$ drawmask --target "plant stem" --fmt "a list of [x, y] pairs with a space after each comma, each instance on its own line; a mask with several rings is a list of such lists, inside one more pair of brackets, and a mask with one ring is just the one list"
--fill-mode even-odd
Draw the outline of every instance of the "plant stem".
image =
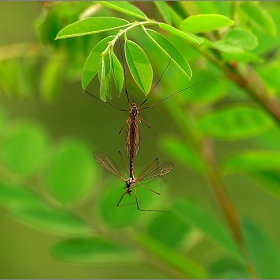
[[242, 234], [239, 218], [234, 206], [229, 197], [227, 193], [214, 159], [212, 144], [209, 139], [205, 139], [202, 143], [202, 149], [201, 153], [205, 161], [205, 166], [207, 167], [206, 171], [206, 175], [210, 182], [212, 188], [221, 208], [225, 215], [234, 238], [242, 253], [246, 261], [246, 267], [248, 272], [250, 273], [251, 277], [256, 278], [257, 274], [248, 254], [244, 240]]

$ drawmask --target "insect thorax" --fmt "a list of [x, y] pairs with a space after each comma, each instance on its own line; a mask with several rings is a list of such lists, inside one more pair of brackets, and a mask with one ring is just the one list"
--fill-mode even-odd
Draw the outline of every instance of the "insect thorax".
[[134, 182], [134, 178], [133, 177], [129, 177], [126, 182], [126, 191], [130, 196], [131, 192], [131, 187], [133, 186]]
[[132, 118], [136, 118], [139, 114], [139, 113], [136, 103], [131, 103], [131, 108], [130, 115]]

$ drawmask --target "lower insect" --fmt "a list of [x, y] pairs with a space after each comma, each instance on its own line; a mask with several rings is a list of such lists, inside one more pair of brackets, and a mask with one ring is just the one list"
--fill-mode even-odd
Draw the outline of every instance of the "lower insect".
[[[136, 189], [137, 185], [145, 188], [159, 195], [161, 194], [149, 188], [140, 182], [150, 180], [166, 175], [174, 168], [174, 164], [170, 162], [159, 162], [157, 158], [147, 167], [141, 172], [140, 171], [139, 175], [135, 178], [132, 172], [128, 179], [123, 178], [119, 169], [115, 163], [110, 157], [103, 153], [99, 152], [94, 152], [94, 157], [98, 164], [99, 164], [111, 173], [122, 180], [126, 184], [125, 191], [121, 196], [117, 206], [119, 206], [125, 194], [131, 195], [133, 189], [135, 195], [136, 203], [138, 210], [143, 211], [157, 211], [164, 212], [166, 211], [154, 210], [149, 210], [141, 209], [139, 203]], [[127, 165], [125, 164], [128, 171], [129, 172]]]

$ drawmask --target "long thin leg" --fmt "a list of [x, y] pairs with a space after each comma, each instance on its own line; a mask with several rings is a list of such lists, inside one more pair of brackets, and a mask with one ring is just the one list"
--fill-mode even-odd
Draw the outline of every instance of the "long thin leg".
[[138, 184], [148, 190], [149, 190], [158, 195], [161, 195], [161, 193], [155, 191], [142, 184], [139, 182], [136, 183]]
[[122, 126], [121, 131], [120, 129], [119, 134], [121, 134], [125, 125], [126, 125], [129, 118], [130, 117], [128, 117]]
[[117, 207], [119, 207], [119, 205], [122, 200], [124, 196], [127, 192], [124, 192], [121, 196], [119, 202], [117, 203]]
[[130, 173], [129, 169], [121, 153], [121, 151], [119, 151], [119, 153], [124, 164], [128, 172], [129, 173]]
[[125, 194], [127, 194], [127, 192], [124, 192], [121, 196], [119, 202], [118, 201], [117, 207], [121, 207], [130, 205], [135, 204], [137, 203], [134, 202], [122, 205], [120, 205], [121, 202]]
[[168, 213], [167, 211], [159, 210], [142, 209], [140, 208], [137, 195], [136, 187], [134, 186], [133, 185], [136, 201], [136, 202], [138, 210], [142, 211], [157, 212], [164, 212]]
[[146, 122], [143, 118], [139, 116], [139, 119], [143, 122], [150, 128], [151, 128], [150, 124]]

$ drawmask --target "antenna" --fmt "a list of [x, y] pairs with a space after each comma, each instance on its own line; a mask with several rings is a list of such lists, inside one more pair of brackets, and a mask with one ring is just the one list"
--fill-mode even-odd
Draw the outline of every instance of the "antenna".
[[190, 86], [180, 90], [165, 98], [146, 107], [145, 106], [142, 110], [141, 108], [142, 111], [151, 107], [157, 104], [170, 98], [179, 93], [192, 87], [198, 84], [198, 82], [196, 82], [196, 83]]
[[[171, 60], [173, 57], [175, 53], [176, 52], [173, 52], [169, 59], [168, 64], [166, 66], [159, 79], [155, 84], [151, 90], [149, 94], [151, 94], [162, 78], [170, 64]], [[146, 103], [148, 99], [147, 97], [140, 105], [140, 107]]]
[[[86, 93], [87, 93], [87, 94], [96, 99], [100, 101], [105, 102], [103, 101], [99, 98], [97, 97], [85, 90], [82, 91]], [[127, 111], [123, 109], [118, 107], [115, 105], [111, 103], [107, 102], [104, 103], [110, 105], [111, 105], [111, 106], [116, 108], [121, 111]]]

